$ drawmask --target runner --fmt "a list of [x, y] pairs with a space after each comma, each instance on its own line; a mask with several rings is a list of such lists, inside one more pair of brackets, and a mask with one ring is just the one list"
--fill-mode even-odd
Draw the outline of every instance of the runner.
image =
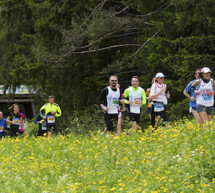
[[107, 128], [103, 131], [106, 132], [113, 132], [113, 129], [116, 124], [117, 127], [118, 117], [118, 109], [120, 96], [120, 92], [119, 88], [117, 88], [118, 79], [116, 75], [112, 75], [109, 79], [109, 83], [110, 85], [104, 88], [101, 93], [98, 99], [98, 103], [103, 110], [104, 117]]
[[46, 133], [47, 133], [46, 123], [44, 119], [43, 118], [45, 115], [45, 110], [42, 110], [41, 113], [38, 114], [35, 119], [34, 123], [39, 125], [38, 134], [38, 136], [42, 136]]
[[[195, 119], [196, 123], [201, 123], [201, 119], [196, 111], [196, 95], [191, 88], [192, 88], [192, 86], [196, 80], [195, 80], [191, 80], [193, 81], [190, 81], [184, 90], [183, 93], [190, 101], [189, 105], [190, 107], [190, 113], [192, 113]], [[195, 75], [196, 79], [199, 79], [200, 77], [201, 69], [197, 69], [195, 73]], [[200, 85], [196, 86], [195, 90], [198, 90], [199, 88], [199, 86]]]
[[[197, 96], [196, 102], [197, 104], [197, 111], [201, 119], [202, 123], [206, 123], [210, 122], [211, 119], [214, 111], [214, 91], [215, 81], [211, 78], [211, 74], [212, 72], [209, 67], [205, 67], [201, 69], [201, 77], [200, 79], [195, 81], [195, 82], [192, 86], [192, 88], [194, 92]], [[199, 90], [196, 90], [196, 86], [198, 86], [199, 84]]]
[[46, 104], [41, 107], [40, 112], [43, 110], [45, 110], [45, 117], [44, 115], [43, 119], [46, 120], [46, 126], [48, 134], [48, 136], [52, 137], [53, 136], [53, 132], [51, 130], [52, 127], [54, 132], [56, 132], [56, 127], [57, 123], [56, 121], [56, 117], [60, 117], [62, 113], [59, 105], [54, 102], [54, 96], [49, 96], [49, 103]]
[[[117, 134], [120, 135], [121, 133], [121, 125], [122, 111], [120, 104], [118, 107], [118, 117], [117, 130]], [[120, 101], [123, 106], [123, 112], [126, 111], [124, 100], [120, 100]], [[117, 83], [117, 88], [120, 89], [120, 85], [118, 84]], [[119, 94], [121, 95], [120, 98], [123, 98], [123, 93]]]
[[150, 100], [152, 100], [151, 105], [152, 103], [151, 120], [151, 124], [155, 129], [155, 118], [156, 116], [160, 116], [163, 120], [163, 122], [167, 122], [167, 118], [165, 109], [164, 105], [167, 105], [168, 102], [167, 97], [169, 100], [170, 96], [170, 93], [165, 94], [166, 90], [166, 86], [163, 82], [165, 77], [163, 73], [159, 72], [160, 73], [157, 73], [155, 78], [155, 82], [152, 86], [151, 89]]
[[18, 104], [13, 104], [8, 110], [12, 111], [11, 112], [7, 118], [7, 123], [10, 123], [10, 137], [15, 137], [19, 135], [17, 134], [23, 134], [21, 133], [20, 133], [19, 129], [20, 129], [22, 122], [23, 124], [23, 119], [19, 112], [20, 109]]
[[25, 117], [23, 113], [19, 112], [20, 116], [21, 114], [22, 119], [20, 120], [22, 120], [20, 124], [19, 133], [24, 136], [24, 125], [26, 121]]
[[5, 118], [3, 118], [3, 112], [0, 111], [0, 139], [2, 139], [2, 137], [5, 137], [6, 127], [7, 129], [7, 123]]
[[[150, 99], [151, 88], [148, 88], [146, 91], [146, 98], [148, 101], [148, 106], [146, 112], [148, 115], [151, 121], [151, 97]], [[155, 127], [156, 129], [159, 120], [160, 118], [160, 116], [157, 116], [156, 118]], [[153, 78], [152, 81], [152, 86], [155, 82], [155, 78]]]
[[128, 88], [124, 91], [124, 98], [125, 104], [129, 104], [128, 108], [129, 118], [132, 123], [132, 129], [130, 130], [137, 129], [139, 124], [141, 111], [141, 106], [144, 104], [146, 104], [146, 97], [145, 90], [137, 85], [139, 85], [139, 80], [138, 76], [134, 76], [131, 80], [131, 84], [132, 86]]

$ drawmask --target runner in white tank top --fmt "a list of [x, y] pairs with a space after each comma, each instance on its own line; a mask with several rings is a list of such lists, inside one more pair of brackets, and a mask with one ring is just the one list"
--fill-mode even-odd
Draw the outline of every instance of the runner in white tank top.
[[159, 72], [158, 74], [157, 72], [155, 79], [156, 77], [156, 82], [152, 85], [151, 89], [151, 93], [149, 99], [152, 100], [151, 105], [152, 103], [151, 120], [151, 124], [154, 128], [155, 126], [155, 118], [156, 116], [160, 116], [163, 120], [165, 123], [167, 120], [167, 118], [165, 109], [164, 105], [167, 105], [168, 102], [167, 97], [168, 99], [170, 98], [170, 94], [169, 91], [166, 95], [166, 86], [163, 82], [165, 77], [163, 73]]
[[110, 131], [108, 132], [113, 132], [115, 124], [116, 125], [117, 125], [118, 119], [118, 108], [120, 100], [120, 92], [119, 88], [117, 88], [118, 79], [116, 75], [114, 75], [109, 78], [109, 83], [110, 85], [104, 88], [101, 93], [98, 99], [98, 103], [103, 110], [104, 117], [107, 128], [103, 131], [105, 132]]
[[[195, 82], [192, 87], [192, 88], [194, 92], [197, 96], [197, 101], [196, 99], [197, 105], [197, 111], [200, 117], [201, 117], [202, 123], [207, 123], [211, 120], [214, 110], [214, 93], [215, 81], [211, 78], [211, 74], [212, 72], [209, 67], [205, 67], [201, 69], [201, 79], [195, 81]], [[199, 90], [195, 90], [195, 87], [198, 86], [199, 84]]]

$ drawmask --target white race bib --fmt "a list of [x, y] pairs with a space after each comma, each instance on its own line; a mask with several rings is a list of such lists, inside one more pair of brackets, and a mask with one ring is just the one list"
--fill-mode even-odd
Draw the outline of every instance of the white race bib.
[[208, 96], [207, 93], [203, 93], [202, 96], [202, 101], [207, 102], [212, 101], [212, 96]]
[[3, 132], [4, 128], [2, 127], [0, 127], [0, 132]]
[[159, 112], [164, 111], [164, 104], [162, 103], [155, 103], [154, 106], [154, 112]]
[[42, 130], [47, 130], [46, 125], [44, 124], [42, 124]]
[[55, 116], [53, 115], [48, 115], [47, 118], [47, 122], [50, 123], [55, 123]]

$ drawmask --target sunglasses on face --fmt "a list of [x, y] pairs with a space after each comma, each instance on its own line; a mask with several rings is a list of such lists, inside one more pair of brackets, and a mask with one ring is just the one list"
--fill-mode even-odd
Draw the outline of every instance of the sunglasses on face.
[[111, 82], [117, 82], [119, 80], [111, 80]]

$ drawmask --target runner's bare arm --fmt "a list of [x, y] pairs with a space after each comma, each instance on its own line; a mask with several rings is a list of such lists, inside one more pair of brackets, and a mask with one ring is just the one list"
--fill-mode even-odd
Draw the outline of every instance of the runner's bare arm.
[[195, 87], [199, 85], [200, 83], [200, 79], [198, 79], [193, 83], [192, 87]]
[[149, 87], [146, 91], [146, 97], [148, 97], [150, 93], [150, 89], [151, 90]]
[[186, 97], [190, 99], [191, 96], [188, 94], [186, 90], [184, 90], [183, 93]]

